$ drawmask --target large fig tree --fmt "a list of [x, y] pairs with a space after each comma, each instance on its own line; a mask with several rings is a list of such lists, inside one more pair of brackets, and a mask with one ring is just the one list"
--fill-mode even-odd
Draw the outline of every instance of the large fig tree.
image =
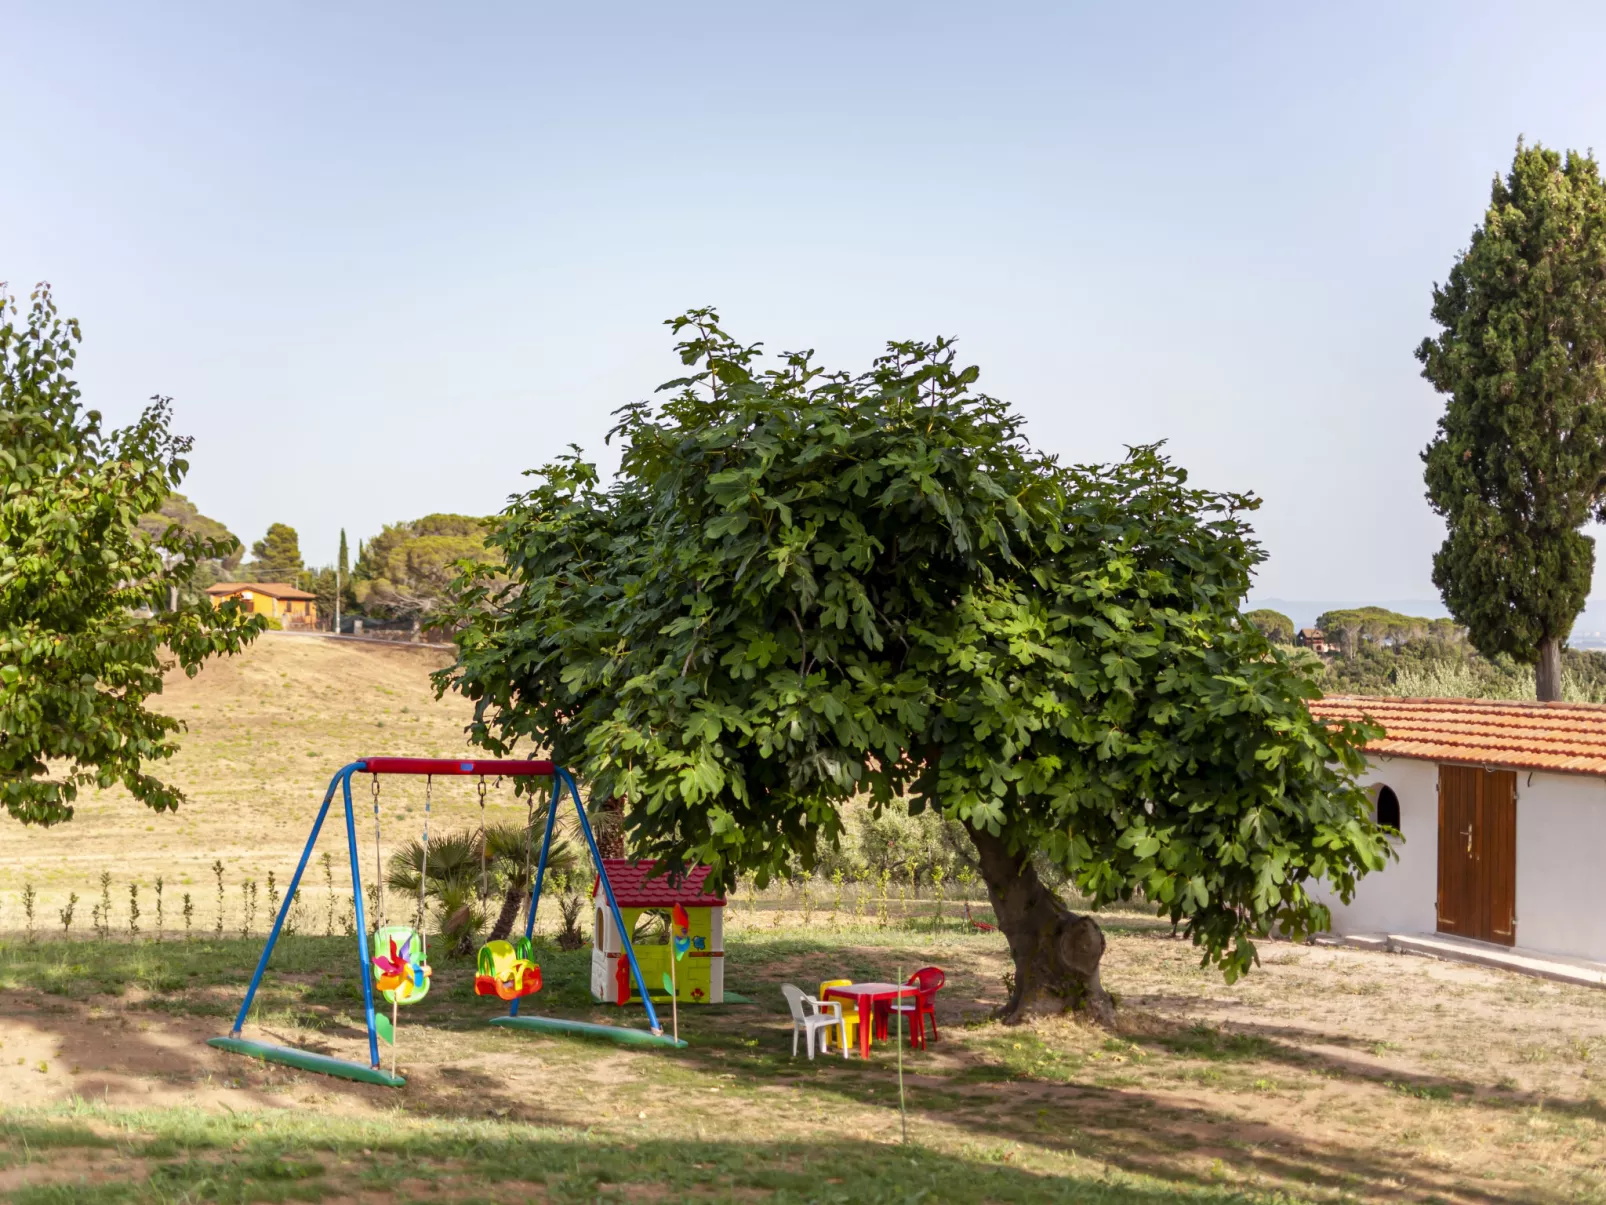
[[1173, 920], [1232, 978], [1253, 963], [1255, 936], [1323, 928], [1327, 914], [1309, 888], [1324, 879], [1343, 897], [1383, 853], [1355, 782], [1358, 730], [1326, 730], [1305, 709], [1315, 689], [1238, 610], [1260, 554], [1242, 517], [1254, 499], [1198, 491], [1153, 447], [1112, 466], [1068, 468], [1033, 450], [1005, 404], [972, 390], [978, 370], [957, 366], [951, 342], [893, 344], [866, 374], [828, 372], [801, 353], [762, 369], [758, 349], [732, 342], [708, 310], [673, 320], [690, 376], [670, 383], [664, 405], [621, 411], [622, 469], [607, 489], [578, 452], [536, 472], [534, 488], [512, 502], [490, 540], [505, 556], [504, 585], [466, 577], [457, 604], [459, 659], [436, 680], [475, 701], [474, 740], [497, 753], [536, 745], [579, 771], [597, 796], [624, 798], [631, 845], [676, 867], [703, 862], [724, 882], [750, 872], [762, 883], [794, 858], [807, 865], [842, 834], [842, 804], [935, 809], [965, 822], [1016, 967], [1008, 1018], [1077, 1006], [1106, 1021], [1112, 1008], [1098, 976], [1104, 935], [1092, 917], [1073, 914], [1038, 875], [1043, 862], [1061, 869], [1096, 906], [1141, 897]]

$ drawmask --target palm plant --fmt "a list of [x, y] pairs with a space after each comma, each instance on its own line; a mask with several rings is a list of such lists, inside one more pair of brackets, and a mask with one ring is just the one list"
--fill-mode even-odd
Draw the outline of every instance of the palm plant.
[[468, 831], [431, 838], [426, 857], [423, 843], [414, 839], [392, 855], [386, 881], [389, 889], [407, 893], [412, 899], [420, 896], [420, 876], [427, 876], [423, 891], [426, 902], [433, 900], [436, 906], [436, 921], [451, 954], [462, 957], [472, 953], [473, 940], [483, 924], [483, 911], [478, 907], [481, 865], [478, 833]]
[[[482, 834], [472, 830], [430, 838], [424, 897], [435, 904], [438, 927], [453, 956], [471, 955], [475, 937], [483, 928], [487, 916], [485, 906], [492, 893], [502, 893], [502, 903], [487, 940], [506, 940], [528, 895], [544, 823], [539, 814], [533, 829], [519, 824], [493, 825]], [[425, 871], [425, 853], [422, 843], [414, 839], [391, 856], [386, 887], [418, 898], [420, 873]], [[555, 838], [548, 857], [548, 871], [559, 883], [575, 877], [576, 855], [568, 841]]]
[[[544, 834], [544, 820], [538, 815], [529, 826], [509, 824], [490, 827], [485, 834], [486, 856], [496, 873], [503, 895], [501, 908], [490, 934], [490, 940], [505, 940], [510, 933], [520, 910], [530, 893], [540, 842]], [[568, 841], [555, 835], [547, 857], [547, 874], [558, 882], [566, 881], [574, 872], [577, 860], [574, 848]]]
[[585, 944], [586, 939], [580, 928], [580, 915], [586, 904], [585, 883], [583, 875], [577, 869], [571, 869], [566, 872], [551, 875], [552, 892], [557, 898], [561, 924], [556, 943], [561, 950], [570, 951], [578, 949]]

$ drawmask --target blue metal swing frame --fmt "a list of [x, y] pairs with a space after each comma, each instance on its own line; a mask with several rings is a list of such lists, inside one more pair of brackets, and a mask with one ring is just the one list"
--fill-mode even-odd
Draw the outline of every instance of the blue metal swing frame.
[[[567, 786], [616, 924], [623, 934], [622, 921], [593, 835], [570, 773], [547, 762], [388, 758], [364, 758], [342, 767], [332, 778], [229, 1035], [210, 1039], [208, 1044], [227, 1051], [347, 1079], [390, 1086], [404, 1086], [405, 1078], [381, 1070], [373, 984], [350, 779], [356, 774], [499, 775], [554, 777], [554, 792], [542, 849], [541, 862], [526, 924], [526, 937], [531, 936], [562, 787]], [[368, 1066], [299, 1049], [244, 1039], [241, 1033], [338, 788], [342, 795], [351, 874], [357, 946], [370, 1060]], [[492, 1022], [571, 1032], [599, 1032], [628, 1041], [675, 1044], [664, 1035], [627, 935], [623, 946], [645, 1006], [651, 1032], [544, 1018], [518, 1018], [516, 999], [509, 1016], [494, 1018]]]
[[603, 1037], [629, 1043], [685, 1047], [687, 1043], [664, 1033], [638, 963], [590, 824], [573, 779], [566, 769], [557, 766], [554, 771], [554, 792], [549, 808], [536, 877], [526, 920], [525, 939], [532, 938], [563, 787], [567, 788], [578, 818], [581, 831], [594, 862], [599, 882], [615, 925], [621, 937], [623, 949], [647, 1014], [650, 1030], [547, 1017], [520, 1017], [518, 997], [512, 1000], [507, 1016], [492, 1018], [490, 1023], [502, 1027]]

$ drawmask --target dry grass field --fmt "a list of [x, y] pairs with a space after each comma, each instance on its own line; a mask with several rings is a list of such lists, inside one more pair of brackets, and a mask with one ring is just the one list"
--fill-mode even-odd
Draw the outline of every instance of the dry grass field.
[[[369, 755], [455, 756], [469, 750], [462, 731], [470, 710], [457, 695], [436, 701], [427, 675], [449, 659], [440, 649], [269, 632], [240, 656], [211, 662], [195, 679], [170, 674], [163, 696], [152, 705], [186, 723], [178, 755], [154, 771], [185, 791], [189, 801], [175, 813], [155, 814], [118, 789], [81, 795], [73, 821], [47, 830], [10, 826], [0, 847], [0, 931], [23, 927], [19, 892], [31, 880], [40, 896], [36, 909], [42, 927], [54, 926], [70, 891], [80, 895], [77, 925], [87, 928], [101, 872], [111, 872], [115, 915], [123, 922], [128, 882], [141, 884], [144, 929], [154, 924], [153, 883], [163, 876], [166, 924], [177, 930], [181, 893], [192, 892], [200, 923], [211, 924], [216, 912], [213, 861], [222, 860], [230, 928], [240, 922], [239, 883], [248, 877], [262, 883], [269, 869], [288, 879], [331, 776], [340, 766]], [[420, 834], [423, 782], [392, 779], [381, 797], [385, 853]], [[479, 824], [478, 805], [472, 781], [449, 778], [435, 783], [431, 810], [437, 832]], [[372, 803], [365, 782], [357, 803], [368, 876], [373, 863]], [[486, 795], [493, 819], [513, 820], [524, 811], [505, 788]], [[343, 858], [344, 834], [327, 828], [319, 846]], [[305, 888], [309, 907], [322, 908], [320, 876], [312, 875]], [[341, 892], [349, 891], [349, 875], [337, 864]]]
[[[231, 877], [289, 871], [319, 793], [336, 766], [360, 754], [459, 750], [462, 704], [433, 702], [423, 677], [437, 653], [271, 636], [245, 656], [171, 688], [167, 701], [192, 727], [172, 774], [193, 796], [178, 817], [153, 816], [114, 797], [85, 801], [75, 822], [50, 833], [7, 831], [0, 947], [0, 1199], [25, 1203], [159, 1201], [1064, 1201], [1113, 1203], [1359, 1201], [1606, 1202], [1606, 994], [1469, 966], [1338, 948], [1271, 943], [1258, 970], [1230, 987], [1150, 917], [1107, 915], [1106, 984], [1120, 996], [1116, 1033], [1058, 1019], [1010, 1029], [989, 1020], [1009, 965], [1001, 938], [929, 915], [877, 920], [783, 895], [736, 897], [728, 917], [728, 983], [756, 1003], [681, 1011], [686, 1049], [672, 1052], [494, 1030], [483, 1023], [498, 1010], [472, 994], [470, 965], [435, 955], [435, 990], [402, 1018], [399, 1090], [354, 1084], [221, 1054], [204, 1039], [227, 1030], [261, 941], [212, 934], [208, 863], [222, 856]], [[792, 1058], [778, 986], [832, 977], [883, 978], [928, 961], [949, 972], [938, 1006], [943, 1040], [906, 1056], [907, 1145], [902, 1142], [894, 1052], [878, 1045], [870, 1061]], [[324, 936], [322, 923], [280, 945], [247, 1034], [356, 1059], [364, 1054], [354, 937]], [[101, 869], [148, 883], [159, 872], [204, 894], [198, 934], [185, 941], [169, 914], [166, 939], [62, 937], [43, 923], [33, 943], [15, 925], [20, 883], [87, 895]], [[547, 986], [524, 1010], [638, 1025], [639, 1017], [590, 1004], [587, 954], [548, 947], [540, 954]], [[387, 842], [417, 821], [417, 803], [398, 789], [388, 824]], [[441, 809], [464, 825], [478, 819], [473, 797], [459, 789]]]

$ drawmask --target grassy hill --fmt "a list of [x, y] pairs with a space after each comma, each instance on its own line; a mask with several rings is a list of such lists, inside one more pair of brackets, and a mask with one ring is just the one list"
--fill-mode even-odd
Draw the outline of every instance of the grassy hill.
[[[154, 925], [153, 880], [164, 877], [166, 927], [181, 929], [181, 894], [193, 893], [198, 925], [213, 926], [217, 910], [212, 862], [224, 862], [230, 925], [238, 924], [239, 882], [252, 877], [264, 892], [267, 871], [287, 882], [330, 778], [338, 767], [364, 755], [458, 756], [469, 749], [463, 733], [471, 708], [458, 696], [436, 701], [427, 676], [449, 657], [440, 649], [268, 632], [242, 655], [209, 663], [194, 680], [173, 673], [155, 706], [187, 724], [177, 756], [154, 771], [183, 788], [189, 800], [177, 813], [155, 814], [120, 789], [82, 794], [74, 821], [51, 829], [26, 828], [8, 819], [0, 849], [0, 931], [24, 926], [20, 892], [28, 881], [41, 893], [35, 908], [41, 930], [59, 929], [57, 912], [72, 891], [81, 897], [73, 930], [87, 930], [102, 871], [112, 873], [113, 927], [125, 927], [129, 881], [139, 882], [143, 929]], [[381, 798], [385, 854], [417, 835], [422, 822], [423, 780], [390, 779], [384, 783]], [[434, 830], [479, 823], [478, 806], [471, 780], [442, 780], [434, 784]], [[355, 797], [364, 879], [375, 865], [372, 802], [365, 782]], [[318, 847], [334, 853], [340, 891], [349, 891], [343, 827], [333, 812]], [[508, 788], [487, 797], [494, 820], [523, 816]], [[322, 870], [309, 871], [308, 904], [322, 892]], [[256, 925], [264, 925], [265, 896]]]

